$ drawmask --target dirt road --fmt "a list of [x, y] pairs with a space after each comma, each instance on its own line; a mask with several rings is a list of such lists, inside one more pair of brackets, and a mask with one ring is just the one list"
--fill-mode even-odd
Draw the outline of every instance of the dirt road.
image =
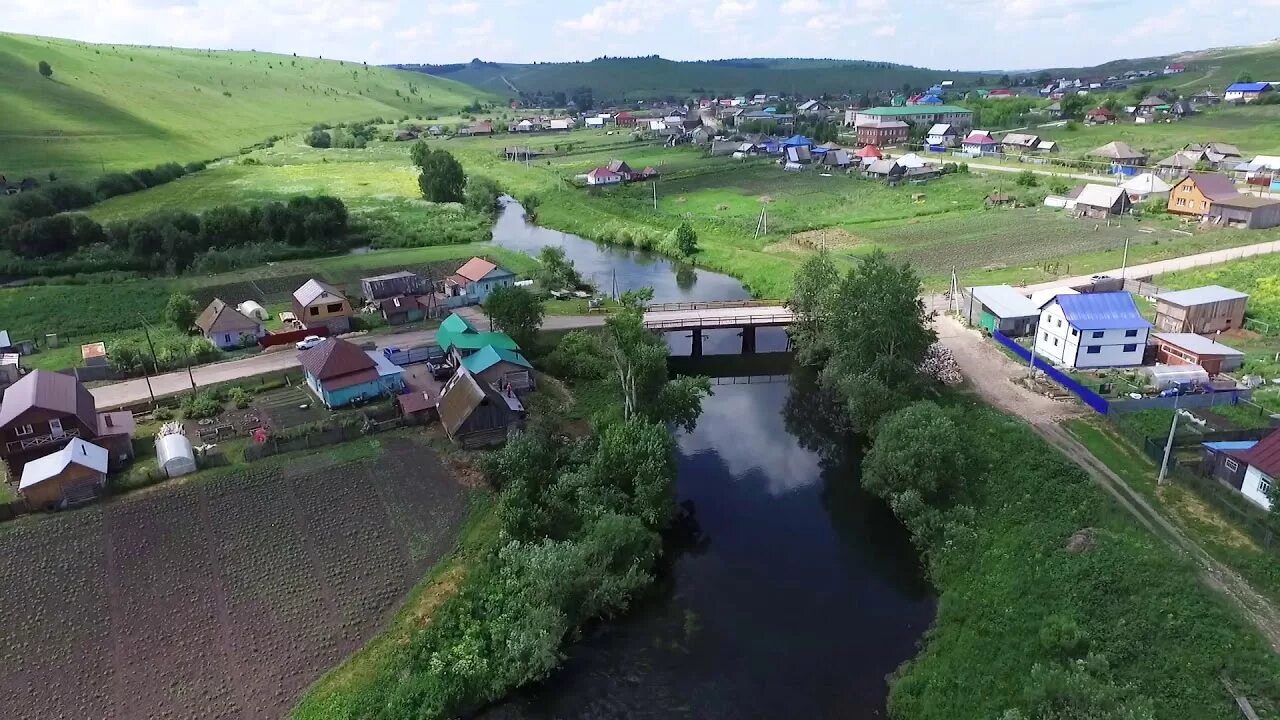
[[[1212, 251], [1152, 262], [1096, 273], [1118, 278], [1122, 277], [1131, 279], [1152, 277], [1160, 274], [1207, 265], [1218, 264], [1249, 257], [1272, 254], [1280, 251], [1280, 241], [1270, 241], [1256, 244]], [[1023, 291], [1028, 293], [1040, 290], [1066, 286], [1078, 286], [1090, 284], [1093, 275], [1064, 278], [1022, 287]]]
[[[285, 370], [299, 366], [296, 349], [287, 347], [241, 359], [192, 367], [190, 374], [185, 370], [150, 377], [150, 394], [147, 379], [142, 378], [96, 387], [90, 391], [100, 409], [146, 401], [153, 392], [156, 398], [179, 393], [192, 389], [192, 378], [196, 387], [220, 383]], [[435, 342], [436, 331], [432, 329], [351, 338], [357, 342], [372, 340], [378, 349], [389, 347], [411, 347]], [[547, 316], [542, 325], [543, 330], [562, 330], [603, 325], [605, 315], [583, 316]], [[462, 313], [481, 328], [488, 328], [487, 322], [479, 311], [468, 309]]]
[[1089, 412], [1076, 403], [1058, 402], [1031, 391], [1015, 381], [1027, 374], [1027, 369], [998, 350], [977, 332], [965, 327], [953, 317], [940, 315], [935, 322], [940, 341], [950, 349], [970, 385], [986, 400], [998, 409], [1026, 420], [1036, 433], [1082, 468], [1126, 510], [1145, 527], [1175, 550], [1196, 562], [1206, 583], [1226, 596], [1261, 632], [1276, 653], [1280, 653], [1280, 610], [1236, 573], [1213, 558], [1145, 498], [1094, 456], [1059, 424], [1064, 419]]

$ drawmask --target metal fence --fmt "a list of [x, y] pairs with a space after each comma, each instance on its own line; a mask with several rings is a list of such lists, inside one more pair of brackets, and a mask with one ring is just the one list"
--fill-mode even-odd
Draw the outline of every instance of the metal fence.
[[[1081, 399], [1088, 406], [1104, 416], [1109, 413], [1109, 404], [1108, 400], [1052, 366], [1037, 356], [1032, 363], [1035, 368], [1044, 371], [1047, 376]], [[999, 331], [995, 331], [992, 336], [1003, 345], [1024, 360], [1031, 361], [1031, 351], [1023, 347]]]
[[443, 356], [443, 352], [432, 346], [422, 346], [410, 348], [403, 350], [397, 349], [393, 352], [383, 352], [388, 361], [398, 366], [403, 366], [418, 363], [425, 362], [435, 356]]

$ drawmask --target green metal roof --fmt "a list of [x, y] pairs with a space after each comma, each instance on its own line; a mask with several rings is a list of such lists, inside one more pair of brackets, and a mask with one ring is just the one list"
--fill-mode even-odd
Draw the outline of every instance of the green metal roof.
[[913, 106], [893, 107], [883, 106], [856, 111], [856, 113], [877, 116], [902, 116], [920, 114], [973, 113], [970, 109], [952, 105], [917, 105]]
[[454, 342], [457, 337], [476, 333], [475, 328], [464, 318], [453, 312], [441, 323], [436, 335], [437, 344], [447, 350]]
[[492, 345], [487, 345], [477, 352], [463, 359], [462, 364], [467, 370], [474, 374], [481, 373], [500, 362], [505, 361], [527, 368], [532, 369], [532, 365], [518, 352], [500, 348], [496, 348]]
[[470, 333], [454, 334], [447, 338], [442, 339], [437, 335], [442, 348], [446, 350], [455, 347], [465, 350], [479, 350], [487, 346], [491, 345], [499, 349], [518, 350], [519, 346], [514, 340], [504, 333], [498, 332], [483, 332], [481, 333]]

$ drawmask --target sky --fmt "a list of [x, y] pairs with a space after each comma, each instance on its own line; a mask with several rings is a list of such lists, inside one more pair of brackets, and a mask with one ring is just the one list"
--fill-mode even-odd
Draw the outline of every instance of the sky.
[[657, 55], [680, 60], [737, 57], [821, 57], [886, 61], [947, 70], [1021, 69], [1094, 65], [1111, 60], [1266, 41], [1280, 36], [1280, 0], [1252, 0], [1206, 14], [1206, 4], [1195, 0], [767, 0], [297, 0], [34, 0], [6, 3], [0, 18], [0, 31], [67, 37], [85, 41], [268, 51], [387, 64], [465, 62], [473, 58], [503, 62], [588, 60], [601, 56]]

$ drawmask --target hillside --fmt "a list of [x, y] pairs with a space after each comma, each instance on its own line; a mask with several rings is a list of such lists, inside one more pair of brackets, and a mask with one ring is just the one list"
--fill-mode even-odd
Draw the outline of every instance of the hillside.
[[748, 59], [701, 61], [674, 61], [654, 56], [641, 58], [607, 58], [575, 63], [505, 64], [476, 61], [458, 65], [404, 65], [398, 66], [461, 82], [489, 92], [512, 95], [516, 92], [550, 94], [554, 92], [572, 93], [575, 89], [590, 86], [597, 102], [688, 96], [692, 91], [712, 95], [739, 95], [754, 92], [810, 95], [837, 94], [900, 88], [904, 84], [924, 88], [945, 78], [962, 79], [954, 73], [879, 62], [789, 59]]
[[1280, 40], [1256, 45], [1216, 48], [1145, 58], [1113, 60], [1096, 66], [1073, 68], [1052, 68], [1047, 70], [1053, 77], [1103, 77], [1120, 74], [1129, 70], [1159, 70], [1171, 62], [1186, 65], [1185, 72], [1171, 75], [1162, 75], [1150, 81], [1162, 87], [1169, 87], [1181, 90], [1202, 90], [1208, 86], [1220, 93], [1243, 73], [1251, 75], [1254, 80], [1280, 80]]
[[[216, 158], [275, 135], [295, 132], [317, 123], [424, 115], [453, 115], [476, 98], [477, 91], [450, 81], [397, 70], [336, 61], [263, 53], [88, 44], [67, 40], [0, 34], [0, 159], [0, 174], [45, 176], [50, 170], [69, 176], [94, 175], [113, 170], [130, 170], [171, 160], [183, 162]], [[41, 60], [52, 65], [53, 77], [45, 79], [36, 69]]]

